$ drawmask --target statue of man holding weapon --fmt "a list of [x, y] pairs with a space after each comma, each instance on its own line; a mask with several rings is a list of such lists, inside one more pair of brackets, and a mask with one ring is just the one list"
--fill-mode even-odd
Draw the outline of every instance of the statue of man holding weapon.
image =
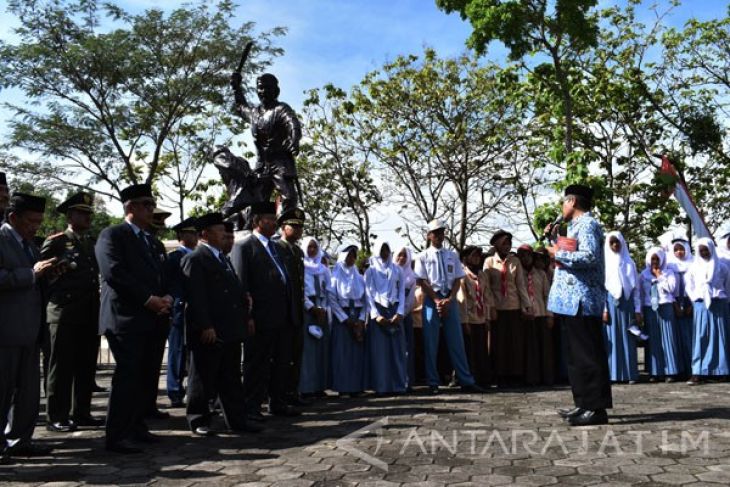
[[277, 79], [274, 75], [267, 73], [257, 77], [256, 88], [260, 104], [256, 106], [249, 105], [242, 89], [242, 70], [252, 46], [250, 41], [245, 48], [237, 69], [230, 77], [235, 96], [235, 112], [251, 125], [251, 129], [258, 156], [254, 171], [259, 178], [260, 188], [260, 197], [265, 201], [269, 200], [275, 187], [281, 195], [281, 212], [297, 207], [299, 196], [295, 158], [299, 151], [299, 144], [301, 137], [301, 128], [300, 123], [293, 109], [288, 105], [278, 100], [280, 92]]

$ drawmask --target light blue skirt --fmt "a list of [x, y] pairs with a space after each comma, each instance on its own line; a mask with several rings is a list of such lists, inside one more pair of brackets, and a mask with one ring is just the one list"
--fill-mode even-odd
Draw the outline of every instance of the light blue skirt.
[[638, 374], [636, 339], [628, 330], [634, 320], [634, 309], [633, 302], [622, 296], [620, 300], [616, 300], [609, 292], [607, 298], [607, 305], [610, 321], [610, 326], [603, 326], [604, 336], [608, 358], [610, 377], [611, 381], [620, 382], [638, 380]]
[[[361, 342], [356, 341], [352, 332], [346, 324], [333, 317], [333, 321], [331, 341], [331, 389], [340, 393], [359, 393], [365, 390], [365, 370], [366, 356], [365, 341]], [[353, 314], [359, 315], [361, 309], [357, 308]], [[348, 309], [343, 310], [348, 313]]]
[[[368, 359], [368, 378], [369, 388], [378, 393], [394, 393], [405, 392], [408, 382], [407, 359], [404, 325], [402, 320], [397, 327], [378, 325], [375, 319], [370, 319], [368, 325], [366, 336]], [[395, 305], [387, 309], [376, 303], [378, 313], [387, 319], [392, 318], [395, 314], [396, 309]]]
[[647, 352], [647, 363], [650, 375], [655, 376], [672, 376], [684, 372], [680, 345], [674, 308], [672, 303], [659, 304], [659, 308], [655, 312], [650, 306], [644, 306], [643, 313], [649, 337]]
[[321, 392], [328, 388], [329, 383], [330, 347], [330, 341], [331, 337], [330, 326], [321, 327], [323, 331], [323, 335], [319, 340], [308, 332], [309, 325], [315, 323], [315, 319], [309, 312], [305, 312], [303, 345], [299, 384], [299, 392], [303, 394]]
[[694, 302], [694, 332], [692, 362], [692, 374], [699, 376], [713, 376], [730, 374], [728, 363], [728, 307], [727, 300], [713, 299], [709, 310], [702, 301]]

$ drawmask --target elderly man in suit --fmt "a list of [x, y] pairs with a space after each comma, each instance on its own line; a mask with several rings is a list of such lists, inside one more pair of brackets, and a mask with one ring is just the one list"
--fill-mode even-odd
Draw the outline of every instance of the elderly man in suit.
[[191, 354], [187, 412], [190, 429], [195, 435], [206, 436], [212, 434], [210, 427], [211, 412], [210, 401], [219, 398], [224, 418], [228, 427], [235, 431], [261, 431], [259, 426], [247, 424], [240, 365], [241, 359], [241, 344], [244, 339], [248, 304], [244, 292], [224, 251], [226, 236], [222, 213], [209, 213], [197, 219], [196, 226], [200, 233], [200, 246], [182, 259], [183, 282], [187, 303], [185, 314], [186, 328], [186, 338]]
[[32, 240], [41, 225], [45, 209], [45, 198], [16, 192], [10, 199], [7, 209], [8, 221], [0, 227], [0, 374], [0, 454], [4, 458], [12, 456], [34, 456], [49, 454], [51, 449], [32, 443], [31, 439], [39, 411], [40, 389], [39, 347], [45, 325], [43, 292], [42, 285], [45, 277], [57, 270], [57, 259], [40, 260], [39, 252]]
[[264, 202], [251, 205], [253, 233], [243, 240], [235, 244], [231, 254], [234, 267], [244, 290], [251, 299], [251, 317], [248, 322], [248, 335], [244, 342], [244, 363], [243, 370], [247, 412], [250, 419], [262, 421], [261, 406], [268, 394], [270, 415], [294, 416], [300, 413], [285, 401], [290, 371], [293, 342], [292, 335], [292, 316], [293, 312], [292, 287], [293, 283], [288, 271], [282, 249], [272, 240], [277, 228], [275, 203]]
[[106, 337], [116, 363], [107, 413], [106, 434], [106, 450], [118, 453], [138, 453], [143, 451], [129, 441], [151, 443], [160, 439], [150, 433], [144, 421], [149, 372], [154, 365], [155, 340], [159, 333], [159, 327], [166, 325], [173, 301], [166, 288], [161, 257], [156, 253], [151, 232], [155, 204], [150, 185], [140, 184], [125, 188], [121, 193], [125, 216], [123, 223], [106, 228], [99, 236], [95, 250], [101, 276], [101, 297], [100, 330]]

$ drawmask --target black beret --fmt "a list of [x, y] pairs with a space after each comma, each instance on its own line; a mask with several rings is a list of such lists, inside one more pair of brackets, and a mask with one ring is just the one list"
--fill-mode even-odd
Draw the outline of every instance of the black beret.
[[500, 229], [491, 237], [490, 241], [490, 245], [495, 245], [498, 240], [505, 236], [508, 236], [511, 240], [513, 236], [511, 233], [504, 230]]
[[123, 203], [133, 199], [146, 198], [154, 198], [152, 192], [152, 187], [148, 184], [136, 184], [127, 187], [123, 189], [120, 193], [121, 199]]
[[293, 208], [286, 211], [282, 212], [280, 216], [278, 217], [277, 222], [280, 226], [285, 224], [296, 225], [303, 225], [305, 220], [305, 214], [303, 210], [299, 208]]
[[565, 196], [574, 195], [580, 196], [590, 201], [593, 199], [593, 195], [594, 193], [593, 189], [585, 185], [573, 184], [566, 187], [565, 192]]
[[7, 182], [6, 175], [4, 172], [0, 172], [0, 185], [3, 186], [7, 186]]
[[276, 215], [276, 202], [257, 202], [250, 205], [250, 215], [265, 215], [267, 214], [272, 215]]
[[195, 226], [198, 231], [201, 231], [214, 225], [224, 224], [224, 219], [222, 213], [218, 212], [212, 212], [214, 213], [209, 213], [197, 218]]
[[75, 194], [56, 207], [56, 211], [59, 213], [64, 214], [72, 209], [88, 212], [93, 212], [93, 197], [87, 193], [81, 192]]
[[33, 195], [16, 192], [11, 195], [8, 210], [9, 213], [25, 211], [33, 211], [42, 213], [45, 212], [45, 208], [46, 202], [45, 198]]
[[196, 231], [196, 217], [189, 217], [172, 227], [172, 229], [179, 232], [186, 231]]

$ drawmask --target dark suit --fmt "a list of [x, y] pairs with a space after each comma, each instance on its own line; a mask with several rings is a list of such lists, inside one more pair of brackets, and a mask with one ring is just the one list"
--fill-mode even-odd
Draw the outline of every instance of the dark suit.
[[[268, 395], [270, 402], [270, 409], [275, 409], [285, 406], [284, 396], [287, 388], [292, 352], [292, 341], [290, 335], [292, 328], [291, 318], [292, 312], [291, 285], [289, 277], [283, 278], [275, 262], [254, 233], [242, 241], [236, 243], [231, 253], [233, 264], [244, 291], [250, 295], [253, 301], [252, 316], [255, 323], [255, 334], [246, 338], [244, 344], [244, 387], [246, 395], [246, 406], [249, 413], [259, 412], [261, 405]], [[285, 260], [279, 255], [285, 273]], [[275, 245], [280, 255], [280, 246]]]
[[92, 387], [94, 383], [98, 340], [99, 298], [98, 266], [94, 252], [94, 241], [91, 237], [77, 235], [70, 229], [46, 239], [41, 250], [41, 259], [57, 258], [66, 259], [74, 265], [57, 279], [50, 281], [48, 289], [49, 301], [47, 308], [47, 319], [50, 330], [50, 353], [47, 383], [47, 414], [49, 422], [65, 422], [69, 420], [69, 412], [74, 418], [81, 419], [90, 416], [91, 408]]
[[[209, 247], [201, 243], [197, 249], [182, 259], [183, 280], [187, 302], [185, 313], [186, 338], [191, 354], [187, 410], [187, 415], [191, 429], [208, 424], [210, 419], [209, 401], [219, 396], [227, 424], [232, 429], [242, 429], [245, 423], [245, 407], [243, 386], [241, 380], [241, 344], [245, 335], [245, 326], [247, 319], [245, 294], [231, 266], [217, 257]], [[203, 344], [200, 340], [202, 331], [212, 327], [218, 336], [215, 344]]]
[[167, 294], [160, 257], [156, 255], [151, 239], [146, 243], [136, 235], [130, 224], [124, 223], [106, 228], [99, 236], [95, 249], [101, 275], [101, 295], [100, 332], [106, 335], [116, 363], [112, 384], [107, 415], [106, 434], [107, 443], [112, 444], [147, 431], [143, 418], [144, 410], [148, 405], [143, 398], [148, 397], [150, 370], [154, 365], [155, 338], [159, 336], [163, 320], [144, 306], [151, 296], [163, 296]]
[[291, 290], [292, 312], [291, 311], [292, 355], [290, 359], [291, 367], [289, 374], [286, 394], [291, 397], [298, 396], [298, 388], [303, 349], [304, 329], [304, 254], [301, 248], [295, 244], [291, 244], [282, 238], [276, 242], [281, 247], [281, 254], [284, 258], [286, 267], [292, 283]]
[[[5, 448], [6, 441], [17, 441], [22, 444], [30, 441], [38, 415], [40, 395], [39, 345], [45, 330], [44, 304], [42, 284], [34, 279], [33, 265], [39, 258], [39, 251], [32, 242], [28, 242], [30, 254], [29, 257], [11, 230], [9, 225], [5, 224], [0, 229], [0, 452]], [[12, 409], [13, 413], [9, 431], [5, 434], [9, 413]]]
[[184, 315], [186, 300], [184, 291], [181, 259], [191, 251], [181, 247], [169, 253], [164, 266], [164, 270], [169, 291], [174, 300], [170, 330], [168, 336], [167, 387], [168, 396], [172, 402], [182, 401], [185, 395], [185, 390], [182, 383], [186, 372], [186, 359], [184, 333]]

